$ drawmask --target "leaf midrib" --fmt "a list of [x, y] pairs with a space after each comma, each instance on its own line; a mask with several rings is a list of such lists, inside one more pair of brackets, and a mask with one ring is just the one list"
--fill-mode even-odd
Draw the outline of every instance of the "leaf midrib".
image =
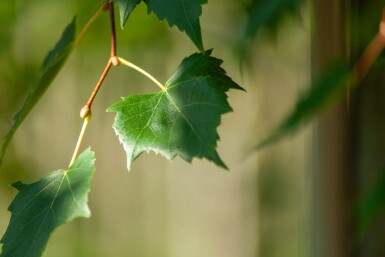
[[204, 148], [207, 153], [207, 147], [203, 142], [202, 138], [200, 137], [195, 129], [189, 120], [179, 108], [175, 102], [170, 95], [166, 91], [166, 94], [168, 98], [174, 106], [179, 113], [183, 118], [189, 126], [195, 135], [198, 139], [200, 143]]

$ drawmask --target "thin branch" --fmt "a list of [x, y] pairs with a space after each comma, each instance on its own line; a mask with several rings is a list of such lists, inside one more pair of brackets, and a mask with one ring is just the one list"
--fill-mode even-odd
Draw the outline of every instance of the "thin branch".
[[117, 56], [116, 55], [116, 34], [115, 23], [114, 6], [114, 2], [112, 1], [108, 3], [110, 21], [111, 31], [111, 57]]
[[73, 155], [69, 165], [69, 168], [74, 163], [77, 157], [79, 152], [80, 146], [84, 137], [85, 133], [86, 130], [88, 125], [91, 118], [91, 115], [88, 115], [88, 116], [84, 118], [84, 120], [82, 128], [80, 133], [78, 139]]
[[73, 165], [77, 157], [79, 152], [80, 146], [84, 137], [86, 130], [92, 115], [91, 112], [91, 106], [104, 80], [108, 73], [116, 58], [116, 38], [114, 16], [114, 6], [112, 1], [106, 0], [102, 6], [99, 9], [91, 18], [86, 24], [78, 36], [75, 43], [78, 44], [81, 40], [88, 29], [93, 23], [105, 10], [109, 10], [112, 35], [111, 38], [111, 56], [108, 62], [91, 95], [85, 106], [81, 110], [80, 115], [84, 120], [82, 128], [72, 157], [69, 166]]
[[94, 22], [104, 11], [108, 10], [109, 6], [109, 2], [107, 0], [96, 12], [88, 21], [79, 34], [75, 42], [75, 44], [79, 44], [83, 37], [86, 32], [89, 28]]
[[83, 118], [87, 117], [88, 115], [91, 111], [91, 106], [102, 84], [110, 69], [112, 65], [112, 63], [111, 58], [110, 58], [104, 70], [91, 95], [85, 106], [82, 108], [80, 116]]
[[118, 59], [120, 63], [121, 63], [139, 72], [151, 80], [159, 87], [164, 91], [166, 90], [166, 87], [163, 85], [156, 79], [150, 74], [141, 68], [130, 62], [124, 59], [119, 57]]

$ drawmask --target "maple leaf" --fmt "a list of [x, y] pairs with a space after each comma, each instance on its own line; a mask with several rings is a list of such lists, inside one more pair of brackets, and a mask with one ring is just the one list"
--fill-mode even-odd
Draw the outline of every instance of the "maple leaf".
[[216, 151], [217, 141], [219, 137], [216, 130], [220, 123], [222, 114], [232, 111], [227, 99], [226, 93], [230, 88], [243, 89], [225, 74], [227, 73], [220, 67], [222, 60], [210, 56], [211, 50], [201, 53], [196, 53], [184, 59], [173, 76], [169, 80], [163, 90], [155, 94], [137, 95], [124, 97], [122, 101], [111, 106], [107, 111], [117, 113], [113, 127], [123, 145], [127, 155], [127, 168], [129, 169], [132, 163], [142, 152], [151, 150], [171, 160], [177, 155], [181, 157], [190, 163], [193, 157], [206, 158], [212, 161], [221, 167], [227, 168]]
[[13, 184], [19, 191], [9, 208], [12, 213], [11, 219], [8, 227], [0, 242], [3, 244], [2, 248], [1, 257], [37, 257], [42, 255], [50, 235], [57, 227], [77, 217], [90, 217], [90, 212], [87, 204], [91, 178], [95, 170], [94, 163], [95, 160], [93, 152], [88, 148], [77, 158], [73, 165], [67, 170], [60, 170], [52, 173], [31, 184], [25, 184], [18, 182]]

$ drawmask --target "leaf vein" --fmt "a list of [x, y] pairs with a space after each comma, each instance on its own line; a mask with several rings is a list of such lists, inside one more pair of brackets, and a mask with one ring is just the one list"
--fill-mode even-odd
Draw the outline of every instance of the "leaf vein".
[[135, 151], [137, 144], [138, 141], [147, 127], [149, 126], [156, 111], [162, 99], [164, 92], [162, 92], [156, 105], [153, 110], [153, 112], [150, 117], [148, 121], [145, 126], [144, 126], [139, 134], [135, 140], [133, 148], [131, 155], [131, 159]]

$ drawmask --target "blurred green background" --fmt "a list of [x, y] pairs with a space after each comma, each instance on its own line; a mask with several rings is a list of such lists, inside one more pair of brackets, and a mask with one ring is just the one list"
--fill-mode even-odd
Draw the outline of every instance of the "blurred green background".
[[[273, 38], [267, 31], [261, 30], [249, 54], [250, 64], [242, 68], [235, 47], [245, 27], [246, 15], [242, 2], [231, 0], [211, 0], [203, 8], [201, 24], [205, 48], [214, 48], [213, 56], [224, 59], [223, 67], [232, 78], [248, 92], [229, 91], [229, 101], [235, 112], [224, 115], [219, 130], [220, 138], [218, 151], [231, 170], [227, 173], [206, 160], [194, 160], [192, 166], [178, 158], [170, 162], [152, 153], [143, 155], [135, 161], [130, 172], [126, 170], [125, 154], [112, 128], [114, 114], [105, 112], [106, 108], [126, 95], [159, 91], [157, 87], [140, 74], [125, 67], [112, 68], [93, 105], [93, 116], [82, 149], [90, 145], [96, 154], [97, 161], [89, 201], [92, 214], [91, 219], [78, 219], [58, 229], [51, 238], [44, 256], [65, 257], [73, 256], [114, 257], [132, 256], [139, 257], [245, 257], [253, 256], [270, 257], [294, 257], [309, 256], [311, 244], [312, 200], [311, 128], [304, 129], [296, 136], [257, 153], [250, 150], [291, 108], [298, 94], [308, 83], [310, 76], [310, 27], [309, 10], [305, 5], [301, 10], [302, 16], [286, 22]], [[18, 180], [29, 183], [51, 171], [67, 167], [81, 127], [80, 110], [87, 100], [109, 57], [110, 33], [107, 12], [95, 22], [42, 99], [19, 129], [11, 143], [0, 171], [0, 234], [4, 233], [10, 217], [7, 207], [17, 192], [9, 185]], [[78, 28], [82, 27], [103, 1], [0, 0], [0, 135], [4, 135], [12, 124], [12, 118], [22, 104], [38, 73], [40, 64], [74, 14], [78, 16]], [[147, 15], [145, 6], [141, 4], [131, 15], [124, 29], [117, 28], [118, 54], [148, 71], [163, 83], [169, 78], [183, 58], [197, 51], [186, 35], [173, 28], [169, 29], [165, 22], [159, 22], [153, 14]]]

